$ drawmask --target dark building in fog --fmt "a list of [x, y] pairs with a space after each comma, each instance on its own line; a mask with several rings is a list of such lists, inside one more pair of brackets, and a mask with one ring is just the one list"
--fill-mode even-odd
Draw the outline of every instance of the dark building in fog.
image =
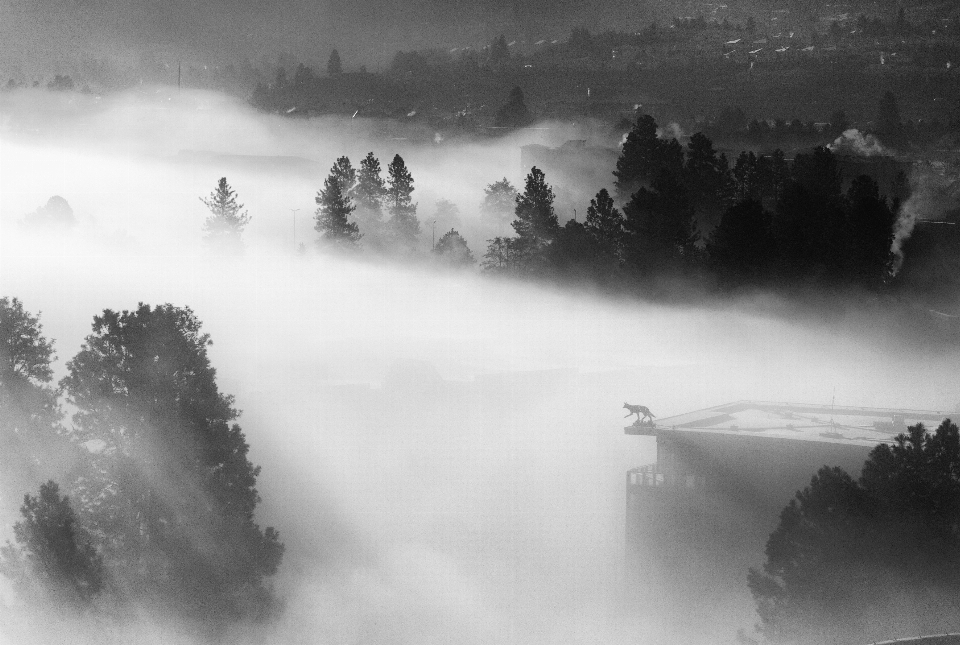
[[683, 619], [694, 606], [708, 625], [728, 614], [741, 616], [753, 606], [745, 578], [749, 568], [763, 565], [765, 541], [778, 523], [779, 513], [822, 465], [840, 466], [856, 478], [871, 449], [918, 422], [934, 428], [945, 418], [960, 415], [929, 411], [876, 409], [756, 402], [738, 402], [659, 420], [655, 425], [635, 425], [625, 428], [626, 434], [656, 437], [656, 462], [626, 472], [626, 577], [630, 599], [655, 615]]

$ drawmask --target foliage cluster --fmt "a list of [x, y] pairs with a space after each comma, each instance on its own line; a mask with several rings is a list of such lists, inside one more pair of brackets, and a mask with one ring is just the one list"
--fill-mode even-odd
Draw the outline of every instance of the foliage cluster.
[[782, 512], [778, 527], [769, 538], [763, 570], [751, 570], [748, 579], [761, 621], [757, 629], [768, 642], [819, 643], [870, 642], [898, 636], [955, 632], [960, 628], [960, 493], [960, 430], [947, 418], [931, 433], [920, 423], [897, 437], [893, 445], [881, 444], [872, 450], [858, 481], [841, 469], [824, 467]]
[[[26, 600], [118, 617], [142, 611], [172, 614], [207, 634], [216, 633], [230, 621], [267, 618], [278, 606], [267, 581], [278, 569], [284, 548], [274, 528], [260, 529], [253, 516], [260, 499], [255, 485], [260, 470], [248, 460], [249, 446], [238, 424], [232, 397], [220, 393], [206, 350], [211, 343], [191, 309], [165, 305], [118, 312], [107, 310], [97, 317], [80, 351], [67, 364], [68, 372], [56, 390], [50, 386], [52, 345], [42, 336], [38, 318], [25, 311], [17, 299], [0, 298], [0, 374], [3, 397], [2, 441], [18, 447], [14, 455], [50, 478], [35, 496], [25, 494], [20, 520], [14, 527], [15, 542], [0, 549], [0, 573], [10, 577]], [[25, 489], [38, 473], [3, 482], [2, 497]], [[69, 431], [62, 426], [58, 396], [61, 390], [74, 413]], [[57, 454], [71, 454], [72, 460], [66, 463]], [[60, 444], [40, 443], [53, 436]], [[53, 476], [65, 484], [65, 496]], [[47, 451], [30, 450], [41, 444]]]

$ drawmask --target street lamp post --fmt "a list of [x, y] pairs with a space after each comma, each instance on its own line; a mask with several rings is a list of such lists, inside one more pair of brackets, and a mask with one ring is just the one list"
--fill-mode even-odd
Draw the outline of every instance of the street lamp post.
[[300, 208], [294, 209], [290, 208], [293, 214], [293, 233], [294, 249], [296, 253], [297, 248], [296, 241], [296, 213]]

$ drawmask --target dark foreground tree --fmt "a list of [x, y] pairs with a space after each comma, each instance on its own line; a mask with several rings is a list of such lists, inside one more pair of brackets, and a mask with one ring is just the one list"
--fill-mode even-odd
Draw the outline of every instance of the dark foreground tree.
[[840, 469], [824, 467], [782, 512], [779, 525], [768, 540], [763, 571], [751, 570], [748, 579], [761, 621], [757, 628], [768, 641], [807, 644], [870, 642], [898, 637], [960, 631], [960, 430], [948, 418], [931, 434], [920, 424], [913, 426], [892, 445], [881, 444], [870, 453], [858, 483]]
[[219, 180], [217, 187], [208, 198], [200, 198], [209, 210], [210, 214], [204, 222], [204, 231], [206, 241], [219, 251], [230, 252], [236, 252], [242, 250], [241, 234], [251, 218], [243, 209], [243, 205], [237, 203], [235, 192], [228, 183], [225, 177]]
[[14, 525], [16, 546], [8, 542], [5, 547], [0, 548], [0, 572], [9, 578], [24, 599], [32, 602], [45, 601], [57, 606], [81, 607], [88, 604], [103, 588], [104, 574], [102, 559], [90, 543], [89, 538], [81, 528], [66, 496], [61, 497], [57, 483], [50, 481], [41, 485], [38, 497], [26, 495], [21, 510], [22, 520]]
[[247, 458], [249, 446], [236, 420], [232, 397], [220, 393], [207, 353], [211, 341], [191, 309], [164, 305], [153, 307], [141, 304], [135, 311], [106, 311], [94, 318], [93, 329], [77, 355], [67, 365], [69, 374], [61, 381], [76, 412], [73, 418], [77, 440], [102, 446], [78, 481], [74, 498], [123, 598], [140, 605], [171, 611], [212, 628], [231, 620], [264, 617], [272, 610], [272, 597], [265, 582], [278, 568], [284, 549], [272, 527], [262, 531], [253, 518], [260, 499], [255, 485], [259, 470]]

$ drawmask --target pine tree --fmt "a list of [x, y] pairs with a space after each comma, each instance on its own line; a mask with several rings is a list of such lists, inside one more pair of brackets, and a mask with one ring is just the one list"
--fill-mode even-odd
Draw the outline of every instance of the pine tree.
[[443, 235], [432, 250], [432, 252], [440, 263], [453, 268], [462, 268], [472, 266], [476, 263], [471, 251], [468, 246], [466, 240], [454, 229], [452, 229]]
[[783, 510], [777, 528], [769, 535], [762, 570], [751, 569], [747, 579], [760, 619], [758, 629], [767, 642], [787, 642], [799, 644], [874, 642], [896, 636], [956, 632], [960, 627], [960, 457], [960, 428], [947, 418], [931, 434], [921, 423], [910, 427], [891, 444], [883, 443], [872, 449], [857, 481], [840, 468], [823, 467]]
[[699, 238], [692, 207], [683, 186], [673, 174], [663, 171], [649, 189], [642, 188], [636, 192], [624, 209], [627, 240], [625, 247], [626, 259], [646, 277], [665, 272], [675, 272], [694, 257], [695, 244]]
[[205, 239], [217, 249], [223, 251], [238, 251], [242, 249], [242, 243], [240, 237], [245, 227], [251, 219], [247, 212], [243, 210], [243, 205], [237, 203], [236, 194], [227, 182], [227, 178], [223, 177], [219, 181], [217, 187], [208, 198], [201, 198], [202, 202], [206, 205], [210, 213], [204, 223]]
[[718, 155], [711, 140], [701, 133], [694, 133], [688, 144], [687, 157], [684, 169], [685, 183], [690, 193], [692, 203], [698, 212], [708, 215], [720, 215], [726, 197], [725, 193], [729, 180], [726, 159]]
[[103, 446], [77, 480], [74, 496], [85, 522], [100, 549], [110, 575], [130, 602], [157, 610], [158, 606], [212, 626], [241, 618], [260, 618], [273, 608], [272, 596], [263, 583], [277, 571], [284, 549], [272, 527], [262, 531], [253, 518], [260, 499], [255, 485], [259, 470], [247, 458], [249, 447], [238, 424], [232, 397], [220, 393], [206, 350], [211, 343], [191, 309], [164, 305], [152, 307], [141, 303], [135, 311], [106, 311], [94, 318], [93, 329], [78, 353], [67, 365], [68, 374], [61, 383], [76, 411], [73, 422], [78, 442], [94, 441]]
[[333, 49], [329, 57], [327, 65], [327, 72], [329, 76], [339, 76], [342, 72], [342, 64], [338, 49]]
[[640, 186], [652, 181], [665, 171], [679, 178], [683, 170], [684, 160], [682, 147], [676, 139], [662, 140], [658, 138], [656, 121], [649, 115], [641, 115], [628, 134], [617, 162], [614, 174], [616, 178], [615, 184], [618, 201], [625, 203]]
[[373, 152], [369, 152], [361, 162], [357, 177], [357, 181], [353, 191], [353, 197], [356, 208], [354, 215], [364, 239], [364, 247], [380, 253], [389, 247], [388, 237], [383, 218], [383, 207], [387, 192], [385, 182], [381, 175], [381, 168], [379, 160], [374, 156]]
[[353, 167], [349, 158], [345, 156], [341, 156], [336, 160], [331, 169], [331, 175], [335, 176], [340, 186], [341, 191], [344, 197], [352, 200], [355, 199], [355, 194], [357, 187], [357, 172]]
[[623, 215], [614, 205], [614, 201], [606, 189], [601, 189], [588, 207], [585, 228], [598, 245], [600, 251], [611, 264], [618, 265], [622, 263], [625, 231], [623, 227], [624, 223]]
[[16, 546], [9, 543], [0, 550], [0, 573], [11, 579], [20, 594], [28, 601], [48, 600], [57, 605], [85, 606], [103, 589], [104, 572], [102, 559], [90, 542], [89, 537], [81, 527], [67, 496], [61, 497], [57, 483], [49, 481], [41, 486], [37, 498], [26, 494], [21, 511], [23, 519], [14, 525]]
[[402, 158], [398, 153], [388, 167], [388, 177], [387, 200], [390, 217], [387, 223], [388, 228], [393, 238], [396, 250], [405, 253], [410, 253], [415, 250], [420, 232], [420, 224], [416, 215], [417, 204], [412, 201], [411, 195], [414, 189], [412, 175], [407, 168]]
[[515, 212], [516, 218], [512, 223], [513, 228], [521, 239], [529, 241], [539, 246], [548, 243], [554, 238], [559, 228], [558, 220], [553, 208], [553, 203], [555, 198], [552, 188], [546, 183], [545, 174], [539, 169], [534, 166], [526, 177], [524, 192], [515, 198]]
[[377, 220], [381, 219], [383, 203], [387, 193], [386, 184], [381, 175], [381, 168], [380, 163], [371, 150], [361, 162], [356, 184], [354, 196], [358, 210], [374, 214]]
[[[349, 196], [344, 190], [344, 165], [339, 162], [347, 157], [341, 157], [331, 170], [330, 174], [325, 180], [323, 190], [319, 191], [315, 199], [318, 206], [315, 216], [315, 230], [321, 234], [318, 242], [321, 246], [341, 250], [358, 250], [361, 235], [357, 224], [349, 221], [349, 216], [355, 209]], [[348, 159], [346, 168], [350, 166]]]

